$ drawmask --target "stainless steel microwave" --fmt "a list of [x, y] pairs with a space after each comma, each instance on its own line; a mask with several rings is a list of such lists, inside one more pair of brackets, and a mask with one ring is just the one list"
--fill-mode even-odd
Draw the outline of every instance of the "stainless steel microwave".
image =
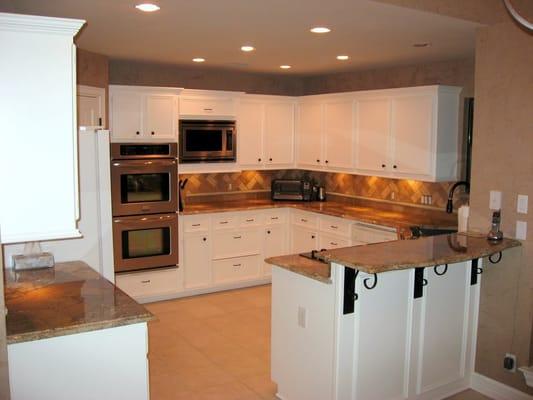
[[179, 147], [179, 163], [209, 162], [232, 162], [236, 160], [236, 129], [234, 121], [216, 121], [194, 120], [180, 120]]

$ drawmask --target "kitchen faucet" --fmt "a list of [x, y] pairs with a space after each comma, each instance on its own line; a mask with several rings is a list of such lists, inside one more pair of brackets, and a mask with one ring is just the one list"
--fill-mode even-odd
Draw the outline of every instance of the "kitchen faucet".
[[446, 207], [446, 212], [448, 213], [452, 213], [453, 211], [453, 198], [454, 192], [457, 187], [464, 184], [466, 193], [469, 193], [470, 187], [470, 183], [467, 181], [457, 181], [450, 189], [448, 199]]

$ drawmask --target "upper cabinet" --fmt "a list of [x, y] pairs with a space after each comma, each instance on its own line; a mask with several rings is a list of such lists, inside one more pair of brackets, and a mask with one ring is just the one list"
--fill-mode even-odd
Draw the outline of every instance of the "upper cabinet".
[[353, 139], [354, 133], [353, 120], [354, 116], [353, 95], [324, 95], [322, 96], [310, 96], [303, 99], [298, 105], [297, 152], [297, 165], [304, 168], [348, 171], [353, 169], [354, 157]]
[[274, 96], [244, 95], [239, 102], [237, 117], [237, 136], [238, 162], [241, 168], [246, 169], [275, 168], [287, 168], [292, 167], [294, 159], [294, 121], [295, 99], [290, 97]]
[[78, 127], [81, 129], [103, 129], [106, 124], [106, 120], [105, 116], [106, 112], [105, 95], [105, 88], [77, 85], [77, 117]]
[[362, 92], [356, 94], [356, 172], [361, 174], [427, 181], [448, 181], [457, 179], [458, 148], [459, 132], [458, 126], [459, 98], [460, 88], [441, 86], [420, 87]]
[[[4, 192], [0, 199], [0, 226], [2, 243], [11, 243], [80, 237], [76, 222], [79, 218], [78, 155], [76, 109], [76, 50], [72, 40], [85, 21], [79, 20], [0, 13], [0, 41], [2, 48], [2, 61], [0, 65], [0, 85], [2, 92], [0, 99], [3, 132], [0, 147], [0, 176]], [[34, 69], [38, 65], [38, 74]]]
[[201, 119], [224, 120], [235, 120], [237, 99], [242, 93], [238, 92], [218, 91], [194, 90], [184, 90], [180, 96], [180, 119]]
[[163, 88], [110, 85], [109, 93], [110, 99], [110, 122], [111, 140], [116, 142], [137, 141], [177, 141], [179, 124], [178, 103], [178, 96], [181, 90], [176, 88]]

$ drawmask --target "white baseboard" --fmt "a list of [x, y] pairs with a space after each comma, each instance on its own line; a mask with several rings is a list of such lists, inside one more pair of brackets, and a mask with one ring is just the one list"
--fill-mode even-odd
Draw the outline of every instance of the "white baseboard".
[[532, 400], [533, 396], [523, 392], [497, 381], [477, 373], [473, 373], [471, 380], [471, 388], [474, 390], [495, 400]]

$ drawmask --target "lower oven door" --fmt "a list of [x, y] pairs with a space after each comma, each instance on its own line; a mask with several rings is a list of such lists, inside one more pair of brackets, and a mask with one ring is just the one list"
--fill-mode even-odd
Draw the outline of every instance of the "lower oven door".
[[121, 272], [163, 267], [174, 266], [178, 264], [178, 221], [176, 212], [169, 214], [159, 214], [140, 216], [117, 217], [113, 219], [114, 257], [115, 272]]

